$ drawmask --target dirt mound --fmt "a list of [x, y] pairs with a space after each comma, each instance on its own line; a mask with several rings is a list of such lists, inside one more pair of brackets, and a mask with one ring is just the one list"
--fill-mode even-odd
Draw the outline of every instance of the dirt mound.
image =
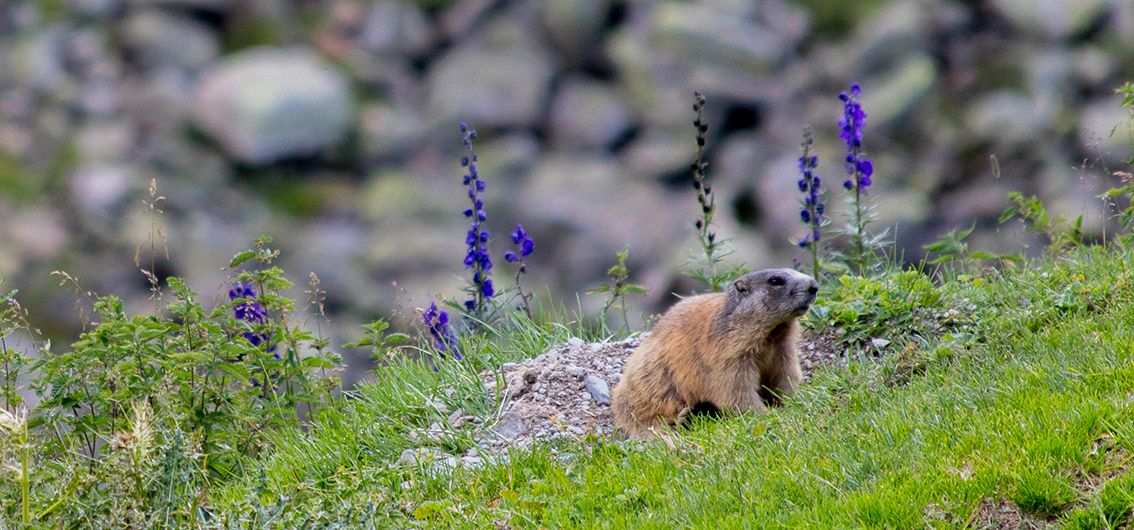
[[[582, 438], [588, 435], [609, 436], [616, 432], [610, 409], [611, 391], [619, 381], [624, 363], [645, 335], [615, 342], [587, 343], [579, 339], [573, 339], [538, 356], [520, 363], [506, 363], [500, 372], [484, 374], [485, 389], [494, 397], [502, 394], [503, 402], [500, 419], [480, 443], [497, 450], [512, 446], [525, 446], [537, 441], [559, 437]], [[844, 356], [837, 342], [829, 337], [815, 337], [805, 336], [800, 348], [801, 363], [805, 379], [821, 365], [836, 362]]]

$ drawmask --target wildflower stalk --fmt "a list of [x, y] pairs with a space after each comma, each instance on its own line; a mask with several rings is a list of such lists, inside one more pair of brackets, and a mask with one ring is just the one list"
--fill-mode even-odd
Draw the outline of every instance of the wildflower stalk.
[[808, 250], [811, 257], [812, 276], [818, 279], [820, 270], [819, 245], [822, 229], [829, 223], [824, 216], [825, 208], [822, 198], [821, 177], [815, 173], [819, 158], [811, 153], [813, 141], [811, 129], [806, 129], [803, 134], [803, 140], [801, 144], [802, 153], [798, 161], [798, 167], [802, 177], [797, 183], [800, 191], [803, 195], [800, 213], [801, 222], [808, 227], [808, 233], [797, 241], [798, 246]]
[[853, 214], [849, 231], [852, 241], [852, 254], [849, 261], [861, 275], [868, 263], [868, 252], [872, 252], [873, 244], [866, 231], [866, 227], [873, 219], [868, 205], [865, 199], [866, 191], [872, 183], [873, 166], [871, 161], [862, 154], [862, 137], [867, 115], [857, 100], [861, 93], [861, 87], [856, 83], [851, 85], [849, 92], [840, 93], [839, 98], [844, 104], [843, 117], [839, 120], [840, 136], [847, 145], [846, 168], [848, 178], [844, 183], [844, 188], [854, 194], [850, 196], [850, 207]]
[[516, 291], [521, 301], [521, 308], [530, 319], [532, 316], [530, 305], [531, 294], [523, 291], [521, 280], [522, 275], [526, 273], [526, 265], [525, 260], [534, 250], [534, 242], [519, 223], [514, 231], [510, 236], [516, 248], [505, 253], [505, 260], [510, 263], [518, 263], [518, 268], [516, 273], [515, 282]]
[[463, 135], [465, 154], [461, 161], [461, 166], [467, 168], [468, 172], [463, 176], [463, 182], [467, 189], [470, 206], [464, 212], [465, 217], [471, 219], [469, 229], [466, 235], [467, 252], [464, 262], [466, 269], [471, 269], [473, 273], [470, 285], [466, 290], [470, 297], [465, 303], [466, 312], [479, 322], [483, 322], [490, 302], [495, 293], [493, 283], [490, 277], [492, 265], [487, 246], [491, 233], [481, 225], [488, 219], [480, 195], [486, 188], [485, 181], [479, 177], [476, 154], [472, 142], [477, 136], [476, 129], [470, 129], [466, 123], [460, 123], [460, 129]]
[[710, 187], [707, 182], [707, 163], [703, 158], [704, 149], [706, 141], [705, 136], [708, 126], [703, 119], [703, 111], [705, 104], [705, 98], [700, 92], [695, 92], [693, 109], [696, 114], [694, 125], [696, 132], [696, 154], [695, 159], [691, 166], [693, 173], [693, 185], [696, 190], [701, 212], [701, 216], [695, 223], [698, 233], [698, 238], [704, 250], [708, 274], [711, 278], [716, 275], [716, 264], [719, 259], [715, 254], [717, 250], [715, 235], [711, 230], [711, 226], [715, 209], [715, 198]]

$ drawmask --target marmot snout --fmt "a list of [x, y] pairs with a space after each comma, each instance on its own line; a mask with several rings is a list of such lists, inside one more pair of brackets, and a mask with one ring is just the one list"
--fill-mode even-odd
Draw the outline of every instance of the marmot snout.
[[629, 435], [648, 434], [660, 426], [673, 423], [682, 415], [697, 407], [727, 411], [765, 410], [767, 405], [778, 404], [781, 397], [792, 395], [802, 378], [797, 349], [799, 327], [796, 318], [806, 313], [816, 296], [819, 284], [811, 277], [790, 269], [768, 269], [747, 274], [736, 280], [725, 292], [700, 295], [683, 300], [667, 311], [651, 334], [627, 360], [622, 379], [613, 394], [613, 410], [616, 422]]

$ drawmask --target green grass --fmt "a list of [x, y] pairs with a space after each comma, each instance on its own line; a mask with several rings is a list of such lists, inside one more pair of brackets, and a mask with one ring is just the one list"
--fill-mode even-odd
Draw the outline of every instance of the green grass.
[[[534, 355], [571, 335], [561, 326], [526, 326], [524, 334], [468, 345], [468, 362], [444, 364], [438, 372], [408, 364], [392, 364], [342, 406], [320, 415], [307, 433], [281, 433], [273, 453], [245, 464], [248, 479], [217, 486], [211, 493], [212, 524], [292, 527], [441, 527], [490, 528], [498, 522], [521, 528], [733, 528], [951, 528], [971, 526], [982, 503], [1014, 505], [1019, 511], [1072, 528], [1116, 528], [1129, 524], [1134, 500], [1134, 464], [1121, 456], [1134, 454], [1134, 266], [1128, 254], [1087, 249], [1070, 258], [987, 276], [948, 278], [933, 301], [938, 309], [975, 305], [968, 328], [933, 336], [907, 321], [890, 337], [912, 343], [902, 355], [856, 360], [846, 369], [823, 369], [784, 407], [765, 414], [701, 422], [671, 442], [602, 441], [563, 442], [510, 453], [508, 460], [477, 469], [442, 470], [433, 464], [398, 465], [400, 451], [423, 444], [407, 439], [411, 430], [443, 419], [445, 410], [460, 409], [491, 418], [497, 404], [481, 397], [475, 372], [506, 360]], [[458, 454], [472, 446], [472, 425], [429, 443]], [[917, 370], [895, 379], [909, 358], [918, 359]]]

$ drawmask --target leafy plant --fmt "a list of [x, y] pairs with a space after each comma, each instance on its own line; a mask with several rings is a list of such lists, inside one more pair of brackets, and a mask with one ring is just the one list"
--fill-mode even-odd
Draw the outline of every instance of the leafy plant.
[[350, 343], [344, 344], [344, 348], [358, 348], [371, 347], [371, 358], [378, 363], [389, 362], [410, 342], [410, 337], [403, 333], [386, 333], [391, 325], [383, 319], [378, 319], [373, 322], [362, 326], [364, 333], [358, 340]]
[[586, 292], [589, 296], [607, 293], [609, 297], [601, 312], [601, 318], [605, 322], [610, 308], [618, 302], [623, 319], [623, 329], [629, 329], [626, 301], [627, 296], [631, 294], [644, 294], [648, 289], [644, 286], [628, 282], [629, 272], [626, 264], [629, 254], [629, 246], [616, 253], [616, 262], [608, 269], [607, 274], [610, 279], [608, 283]]
[[[1134, 151], [1126, 161], [1127, 170], [1110, 171], [1111, 175], [1119, 180], [1119, 185], [1111, 188], [1099, 195], [1100, 199], [1117, 212], [1116, 217], [1123, 232], [1118, 238], [1120, 242], [1126, 246], [1134, 245]], [[1116, 93], [1122, 96], [1121, 107], [1127, 112], [1127, 134], [1134, 139], [1134, 83], [1127, 82], [1121, 87], [1116, 89]], [[1110, 134], [1117, 134], [1118, 126]]]
[[221, 476], [230, 472], [237, 456], [256, 454], [266, 445], [272, 429], [297, 424], [300, 411], [330, 400], [337, 384], [338, 355], [316, 346], [321, 340], [289, 322], [294, 303], [281, 294], [293, 286], [272, 263], [279, 253], [267, 247], [270, 237], [258, 240], [255, 248], [238, 254], [230, 264], [234, 268], [252, 260], [258, 267], [238, 273], [230, 302], [207, 311], [179, 277], [167, 279], [172, 300], [164, 307], [168, 318], [156, 315], [127, 315], [119, 298], [107, 295], [96, 299], [93, 309], [100, 321], [76, 341], [67, 352], [45, 355], [36, 365], [39, 375], [35, 386], [42, 399], [37, 411], [43, 423], [74, 438], [93, 466], [108, 442], [129, 425], [132, 407], [145, 402], [160, 417], [183, 428], [204, 455], [207, 468]]
[[1050, 254], [1056, 255], [1070, 248], [1081, 247], [1084, 243], [1084, 236], [1082, 230], [1082, 214], [1073, 220], [1069, 220], [1061, 216], [1052, 217], [1040, 199], [1034, 196], [1027, 196], [1019, 192], [1009, 192], [1008, 197], [1011, 204], [1001, 215], [999, 222], [1003, 223], [1016, 217], [1020, 218], [1025, 224], [1028, 231], [1045, 236], [1049, 242], [1045, 250]]
[[812, 308], [814, 319], [807, 319], [808, 324], [819, 329], [833, 328], [842, 329], [841, 340], [853, 344], [862, 344], [877, 338], [891, 338], [898, 329], [908, 335], [913, 330], [921, 328], [934, 318], [934, 311], [941, 309], [942, 294], [934, 285], [928, 276], [916, 271], [899, 271], [875, 278], [849, 275], [840, 276], [825, 297], [820, 298]]
[[31, 362], [27, 355], [8, 346], [8, 337], [17, 331], [21, 330], [33, 332], [26, 316], [26, 312], [16, 298], [19, 290], [13, 290], [0, 297], [0, 402], [2, 409], [14, 414], [23, 401], [17, 385], [22, 374], [24, 374]]
[[972, 233], [976, 226], [975, 220], [968, 228], [950, 231], [934, 242], [923, 246], [926, 251], [938, 255], [927, 263], [933, 265], [941, 265], [955, 263], [965, 267], [971, 267], [985, 260], [994, 260], [1018, 262], [1022, 260], [1021, 256], [1008, 254], [996, 254], [984, 251], [969, 251], [969, 245], [966, 240]]

